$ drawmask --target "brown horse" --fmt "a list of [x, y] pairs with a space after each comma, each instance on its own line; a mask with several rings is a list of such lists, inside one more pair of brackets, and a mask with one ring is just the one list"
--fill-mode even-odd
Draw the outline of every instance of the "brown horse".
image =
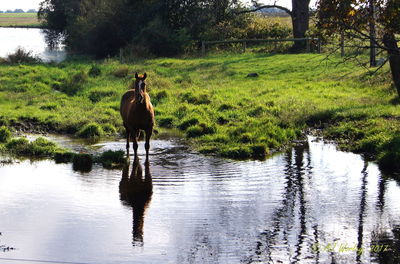
[[133, 138], [133, 145], [135, 157], [137, 156], [138, 138], [141, 130], [145, 130], [145, 138], [146, 160], [148, 157], [150, 145], [149, 142], [153, 131], [154, 121], [154, 110], [150, 100], [150, 98], [146, 90], [146, 73], [140, 76], [136, 72], [135, 77], [134, 88], [129, 90], [122, 96], [120, 107], [120, 112], [123, 120], [123, 124], [126, 130], [127, 144], [126, 142], [127, 155], [129, 158], [129, 140]]

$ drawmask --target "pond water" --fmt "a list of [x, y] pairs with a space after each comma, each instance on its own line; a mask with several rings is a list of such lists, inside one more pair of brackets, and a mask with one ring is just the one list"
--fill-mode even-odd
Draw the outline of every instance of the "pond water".
[[[106, 170], [96, 165], [90, 173], [73, 172], [71, 164], [56, 164], [52, 161], [25, 161], [0, 166], [0, 244], [16, 250], [0, 250], [0, 260], [2, 264], [14, 263], [18, 260], [30, 260], [32, 264], [47, 261], [71, 263], [399, 263], [400, 209], [400, 188], [399, 183], [382, 175], [375, 164], [366, 162], [358, 155], [337, 151], [335, 146], [310, 139], [306, 142], [285, 153], [277, 155], [265, 161], [244, 161], [238, 162], [203, 156], [193, 152], [175, 140], [153, 140], [148, 164], [141, 155], [138, 162], [131, 160], [130, 167], [119, 170]], [[98, 144], [103, 149], [124, 149], [125, 142], [121, 141]], [[138, 153], [145, 152], [142, 141]]]
[[15, 52], [18, 47], [20, 47], [27, 51], [31, 51], [33, 55], [36, 55], [43, 60], [48, 62], [51, 61], [60, 62], [66, 58], [66, 54], [65, 50], [61, 47], [57, 49], [50, 49], [47, 45], [45, 41], [45, 35], [43, 30], [35, 28], [4, 28], [0, 27], [0, 57], [5, 57], [10, 54]]

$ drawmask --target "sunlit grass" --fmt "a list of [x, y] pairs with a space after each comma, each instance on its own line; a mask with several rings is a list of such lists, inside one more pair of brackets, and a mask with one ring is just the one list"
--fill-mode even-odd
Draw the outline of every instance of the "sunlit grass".
[[[148, 87], [156, 112], [157, 130], [164, 128], [176, 129], [189, 139], [193, 147], [203, 152], [233, 158], [262, 158], [289, 145], [292, 140], [300, 138], [307, 127], [325, 128], [325, 136], [337, 140], [344, 149], [367, 153], [374, 157], [383, 157], [388, 150], [388, 144], [396, 139], [396, 134], [400, 133], [400, 109], [395, 103], [396, 96], [387, 67], [378, 75], [372, 76], [364, 69], [352, 63], [340, 64], [341, 58], [325, 59], [324, 55], [309, 54], [297, 55], [272, 55], [247, 53], [239, 55], [218, 55], [201, 58], [164, 58], [138, 61], [134, 63], [122, 65], [113, 59], [95, 63], [91, 61], [81, 61], [65, 62], [58, 65], [0, 65], [0, 102], [1, 110], [0, 122], [20, 129], [33, 127], [39, 129], [79, 135], [85, 125], [96, 123], [99, 131], [123, 132], [119, 109], [120, 96], [128, 89], [135, 72], [148, 72]], [[94, 66], [100, 74], [92, 75], [87, 74]], [[257, 72], [260, 77], [248, 78], [247, 74]], [[76, 84], [73, 94], [67, 91]], [[390, 150], [390, 154], [400, 150]]]

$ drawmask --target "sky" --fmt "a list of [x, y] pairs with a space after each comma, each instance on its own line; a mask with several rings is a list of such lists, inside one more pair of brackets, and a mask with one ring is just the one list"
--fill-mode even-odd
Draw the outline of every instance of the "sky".
[[34, 9], [38, 10], [39, 8], [39, 3], [43, 0], [0, 0], [0, 10], [4, 11], [9, 10], [22, 9], [25, 11], [26, 11], [30, 9]]
[[[0, 0], [0, 10], [6, 11], [7, 10], [24, 9], [22, 10], [27, 11], [29, 9], [34, 9], [38, 10], [39, 4], [42, 0]], [[275, 1], [277, 5], [280, 5], [291, 8], [291, 1], [293, 0], [265, 0], [263, 1], [259, 1], [260, 3], [269, 4], [273, 4]], [[311, 2], [310, 7], [314, 7], [315, 3], [316, 0], [311, 0]], [[247, 0], [245, 1], [242, 2], [251, 2]]]

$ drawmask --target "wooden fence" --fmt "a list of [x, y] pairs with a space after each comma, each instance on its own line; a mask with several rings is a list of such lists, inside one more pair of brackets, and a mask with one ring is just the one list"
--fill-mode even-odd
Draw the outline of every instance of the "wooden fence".
[[246, 51], [247, 43], [274, 43], [276, 48], [277, 43], [280, 42], [286, 42], [305, 41], [306, 43], [306, 52], [311, 52], [311, 42], [316, 40], [317, 44], [317, 49], [318, 53], [321, 53], [321, 43], [320, 39], [316, 38], [292, 38], [290, 39], [251, 39], [233, 40], [211, 41], [202, 41], [202, 46], [201, 50], [202, 56], [206, 56], [206, 52], [207, 46], [219, 44], [227, 44], [238, 43], [242, 43], [242, 51], [244, 52]]

